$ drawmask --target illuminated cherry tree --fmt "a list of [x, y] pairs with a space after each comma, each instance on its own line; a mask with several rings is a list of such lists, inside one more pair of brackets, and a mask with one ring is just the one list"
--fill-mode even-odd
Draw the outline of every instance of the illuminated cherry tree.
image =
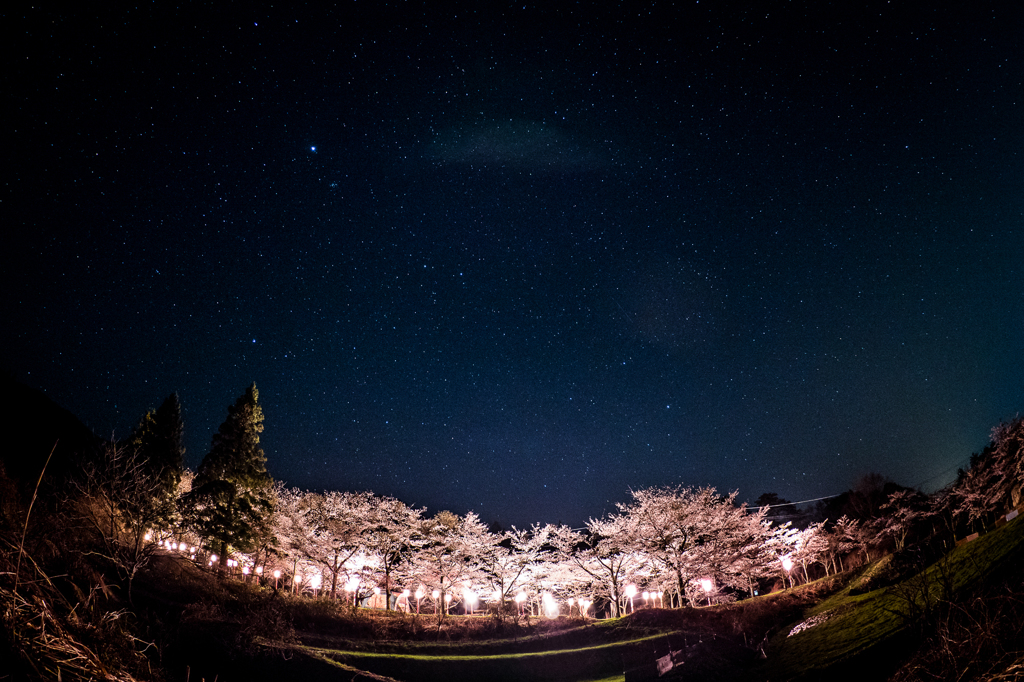
[[892, 538], [896, 552], [902, 551], [905, 547], [907, 538], [917, 525], [926, 518], [928, 511], [928, 498], [918, 491], [910, 490], [899, 490], [892, 493], [886, 502], [881, 507], [884, 516], [880, 517], [880, 535]]
[[588, 521], [585, 534], [565, 526], [555, 527], [550, 538], [559, 561], [572, 562], [581, 571], [595, 580], [595, 592], [605, 592], [608, 597], [613, 618], [620, 615], [621, 605], [624, 601], [624, 586], [640, 574], [645, 564], [644, 557], [636, 551], [634, 539], [636, 533], [633, 519], [623, 514], [615, 514], [599, 520], [592, 519]]
[[411, 573], [428, 591], [438, 591], [438, 615], [442, 614], [448, 601], [455, 599], [476, 582], [482, 582], [482, 575], [479, 569], [479, 559], [489, 541], [487, 529], [473, 511], [462, 517], [448, 511], [442, 511], [427, 519], [421, 519], [416, 528], [419, 538], [418, 545], [412, 557]]
[[623, 515], [629, 518], [634, 550], [652, 559], [664, 571], [674, 577], [678, 595], [685, 595], [692, 581], [713, 577], [721, 584], [737, 583], [742, 575], [752, 575], [751, 561], [767, 559], [759, 550], [770, 534], [764, 520], [766, 508], [749, 514], [744, 507], [735, 505], [736, 492], [723, 497], [713, 488], [657, 487], [632, 492], [632, 503], [618, 505]]
[[305, 562], [310, 553], [315, 530], [309, 525], [309, 520], [304, 512], [304, 499], [306, 494], [296, 488], [287, 488], [280, 484], [275, 487], [276, 503], [271, 522], [278, 556], [285, 560], [292, 576], [299, 575], [299, 562]]
[[426, 537], [422, 533], [422, 509], [414, 509], [397, 499], [366, 494], [366, 505], [360, 528], [362, 546], [379, 574], [376, 582], [383, 585], [386, 607], [390, 609], [394, 577], [422, 545]]
[[816, 524], [812, 524], [796, 533], [793, 540], [793, 549], [790, 557], [793, 562], [800, 565], [804, 575], [804, 581], [809, 582], [808, 566], [821, 561], [828, 548], [828, 540], [824, 528], [825, 521]]
[[300, 504], [304, 527], [310, 532], [305, 544], [305, 555], [316, 567], [330, 576], [330, 598], [336, 598], [339, 577], [352, 571], [351, 561], [363, 550], [363, 532], [371, 518], [372, 496], [367, 493], [349, 493], [327, 492], [322, 494], [316, 493], [305, 493]]
[[827, 574], [830, 565], [833, 573], [845, 570], [843, 563], [843, 557], [854, 551], [860, 545], [860, 522], [843, 515], [833, 525], [831, 531], [826, 534], [827, 545], [823, 554]]
[[492, 591], [494, 600], [498, 602], [500, 613], [504, 613], [509, 599], [518, 591], [528, 584], [538, 580], [544, 548], [548, 541], [551, 530], [550, 526], [535, 526], [530, 530], [519, 530], [514, 527], [499, 536], [492, 536], [489, 545], [480, 548], [478, 563], [480, 571]]

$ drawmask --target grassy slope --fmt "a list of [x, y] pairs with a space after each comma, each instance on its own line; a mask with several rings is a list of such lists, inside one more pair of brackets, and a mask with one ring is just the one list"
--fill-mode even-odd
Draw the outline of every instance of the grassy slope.
[[850, 594], [857, 581], [807, 611], [804, 618], [826, 613], [830, 617], [822, 623], [787, 637], [791, 628], [784, 629], [769, 644], [769, 657], [758, 669], [758, 679], [814, 679], [821, 677], [874, 675], [862, 679], [871, 679], [891, 669], [904, 652], [899, 650], [911, 641], [906, 626], [908, 616], [931, 600], [941, 598], [943, 591], [959, 592], [1024, 556], [1024, 524], [1019, 518], [971, 542], [960, 546], [943, 560], [935, 563], [920, 574], [895, 585], [858, 595]]

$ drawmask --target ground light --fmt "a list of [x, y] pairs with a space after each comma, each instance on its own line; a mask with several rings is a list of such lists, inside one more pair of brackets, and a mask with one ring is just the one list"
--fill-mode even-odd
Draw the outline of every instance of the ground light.
[[545, 592], [542, 596], [542, 600], [545, 614], [549, 619], [554, 619], [558, 617], [559, 613], [559, 608], [557, 603], [550, 593]]
[[711, 602], [710, 595], [714, 588], [714, 584], [712, 578], [703, 578], [700, 580], [700, 584], [706, 595], [708, 602], [708, 606], [711, 606]]
[[353, 576], [345, 585], [345, 590], [353, 593], [353, 605], [356, 606], [358, 605], [358, 590], [360, 582], [358, 577]]

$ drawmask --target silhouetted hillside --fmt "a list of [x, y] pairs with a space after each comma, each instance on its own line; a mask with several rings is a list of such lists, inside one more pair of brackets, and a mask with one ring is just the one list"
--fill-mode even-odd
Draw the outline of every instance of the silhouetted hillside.
[[0, 433], [4, 434], [3, 443], [0, 447], [0, 460], [8, 476], [16, 482], [23, 499], [30, 497], [40, 472], [52, 450], [53, 455], [43, 482], [45, 488], [61, 485], [73, 470], [75, 463], [96, 450], [101, 440], [70, 412], [56, 404], [40, 391], [21, 383], [5, 372], [0, 372]]

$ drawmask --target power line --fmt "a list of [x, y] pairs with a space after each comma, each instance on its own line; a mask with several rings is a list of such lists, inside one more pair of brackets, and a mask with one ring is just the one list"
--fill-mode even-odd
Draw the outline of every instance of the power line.
[[[797, 502], [789, 502], [770, 505], [765, 506], [770, 509], [774, 508], [799, 505], [837, 497], [845, 493], [840, 493], [831, 495]], [[760, 509], [765, 507], [748, 507], [748, 509]]]
[[956, 464], [944, 471], [925, 479], [914, 486], [915, 489], [920, 490], [923, 484], [945, 475], [954, 469], [969, 468], [970, 462], [969, 457], [966, 461], [967, 468], [962, 465], [964, 464]]

